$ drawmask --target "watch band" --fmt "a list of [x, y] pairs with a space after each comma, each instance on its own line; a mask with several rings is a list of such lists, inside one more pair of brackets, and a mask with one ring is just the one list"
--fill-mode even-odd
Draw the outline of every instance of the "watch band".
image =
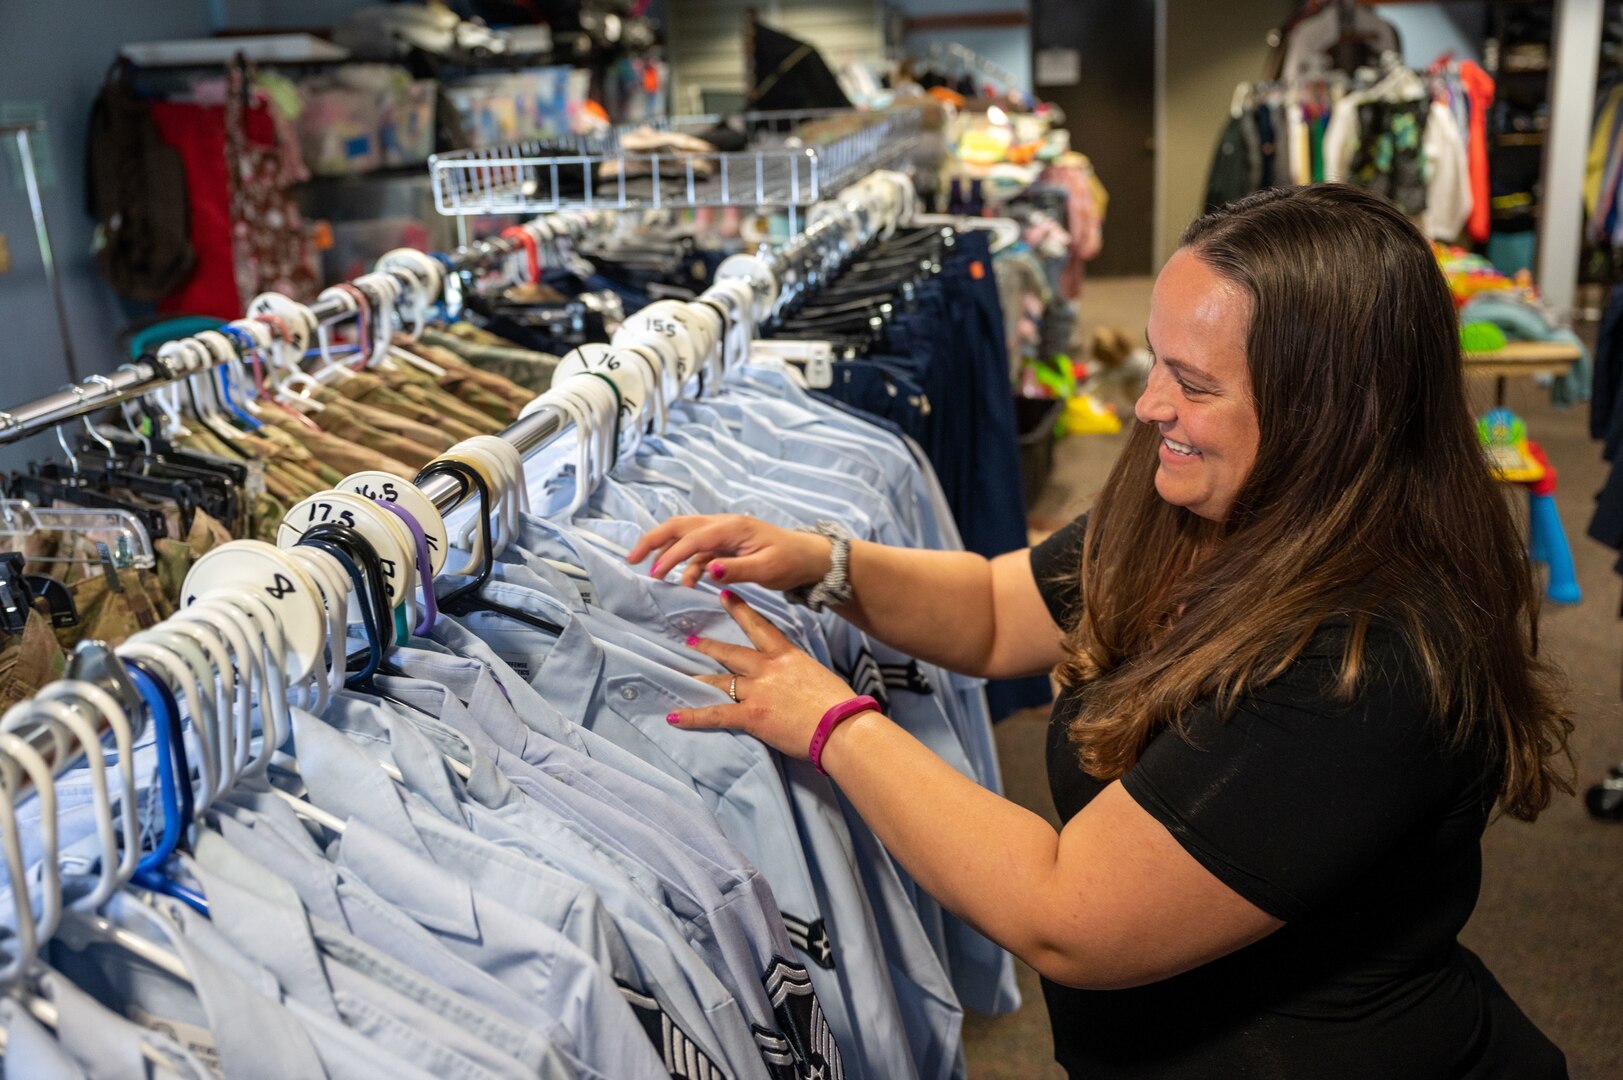
[[810, 741], [808, 758], [821, 774], [827, 775], [821, 764], [822, 751], [833, 730], [843, 721], [861, 712], [870, 711], [883, 712], [876, 699], [864, 695], [851, 698], [832, 707], [822, 717]]

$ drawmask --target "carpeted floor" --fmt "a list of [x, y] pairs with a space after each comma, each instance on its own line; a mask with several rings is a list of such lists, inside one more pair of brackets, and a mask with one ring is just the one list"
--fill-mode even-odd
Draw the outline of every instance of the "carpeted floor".
[[[1591, 821], [1578, 797], [1562, 797], [1535, 823], [1496, 821], [1484, 837], [1484, 882], [1477, 910], [1462, 936], [1534, 1021], [1565, 1051], [1574, 1080], [1609, 1080], [1623, 1076], [1623, 826]], [[1527, 380], [1512, 380], [1505, 403], [1521, 414], [1559, 472], [1558, 506], [1574, 555], [1584, 600], [1574, 607], [1546, 606], [1541, 620], [1544, 647], [1570, 680], [1578, 792], [1623, 758], [1623, 639], [1618, 618], [1620, 583], [1612, 568], [1618, 556], [1585, 536], [1593, 499], [1606, 475], [1597, 444], [1587, 438], [1587, 407], [1562, 412], [1549, 406], [1545, 392]], [[965, 1032], [970, 1076], [976, 1080], [1045, 1080], [1064, 1076], [1054, 1063], [1045, 1007], [1033, 973], [1022, 970], [1023, 1008], [1007, 1017], [969, 1016]], [[1038, 536], [1089, 506], [1121, 447], [1122, 436], [1076, 436], [1058, 444], [1051, 482], [1032, 511], [1032, 530]], [[997, 737], [1009, 797], [1053, 818], [1043, 767], [1044, 711], [1031, 709], [999, 725]], [[1085, 329], [1106, 323], [1141, 334], [1148, 308], [1149, 278], [1089, 282], [1080, 320]], [[1484, 406], [1491, 403], [1492, 385], [1475, 387]]]

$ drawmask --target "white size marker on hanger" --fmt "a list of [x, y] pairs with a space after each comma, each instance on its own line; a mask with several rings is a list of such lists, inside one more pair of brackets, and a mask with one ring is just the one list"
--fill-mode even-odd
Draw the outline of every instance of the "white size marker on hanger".
[[257, 540], [235, 541], [204, 554], [188, 572], [183, 587], [183, 605], [188, 607], [199, 599], [222, 588], [252, 589], [263, 595], [280, 625], [285, 628], [289, 649], [287, 673], [291, 682], [301, 682], [322, 659], [326, 642], [325, 613], [320, 604], [315, 585], [303, 569], [282, 556], [273, 546]]
[[444, 567], [449, 543], [444, 518], [432, 502], [413, 484], [391, 473], [372, 470], [351, 474], [338, 484], [336, 490], [353, 493], [369, 500], [394, 502], [412, 516], [424, 533], [430, 557], [431, 574], [438, 575]]
[[[360, 496], [329, 489], [306, 498], [289, 510], [277, 532], [277, 547], [293, 548], [310, 528], [325, 523], [342, 524], [356, 529], [377, 552], [390, 607], [396, 607], [406, 597], [411, 579], [411, 560], [415, 558], [415, 550], [406, 555], [406, 543], [396, 530], [402, 528], [393, 515]], [[352, 608], [351, 621], [359, 621], [359, 610]]]

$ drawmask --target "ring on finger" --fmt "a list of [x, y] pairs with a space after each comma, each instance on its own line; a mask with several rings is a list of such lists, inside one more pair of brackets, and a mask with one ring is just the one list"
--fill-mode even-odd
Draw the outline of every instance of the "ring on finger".
[[727, 692], [729, 696], [735, 704], [742, 702], [737, 693], [738, 675], [734, 674], [731, 679]]

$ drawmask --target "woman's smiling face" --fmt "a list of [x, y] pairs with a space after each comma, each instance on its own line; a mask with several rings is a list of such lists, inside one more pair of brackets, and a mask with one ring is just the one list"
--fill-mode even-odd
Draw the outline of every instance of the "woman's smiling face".
[[1179, 249], [1166, 264], [1154, 284], [1147, 336], [1155, 362], [1134, 413], [1141, 422], [1155, 425], [1162, 437], [1155, 483], [1161, 498], [1212, 521], [1223, 521], [1254, 464], [1260, 437], [1245, 350], [1251, 305], [1243, 288], [1221, 277], [1188, 249]]

